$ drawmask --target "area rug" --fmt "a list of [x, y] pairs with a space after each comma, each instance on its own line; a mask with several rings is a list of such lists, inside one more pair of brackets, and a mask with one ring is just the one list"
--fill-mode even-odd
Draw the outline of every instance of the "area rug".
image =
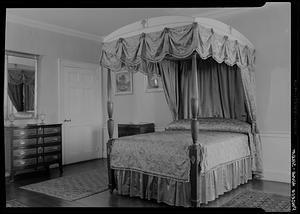
[[108, 182], [107, 173], [99, 170], [93, 170], [91, 171], [83, 172], [79, 174], [67, 176], [49, 180], [43, 182], [27, 185], [19, 188], [40, 193], [59, 198], [69, 201], [73, 201], [79, 199], [98, 193], [102, 192], [108, 189]]
[[290, 197], [284, 196], [268, 193], [262, 192], [260, 191], [246, 190], [236, 196], [228, 202], [221, 206], [223, 207], [227, 207], [258, 208], [262, 208], [264, 211], [269, 212], [290, 212], [291, 210], [291, 202]]
[[18, 201], [14, 199], [6, 201], [6, 207], [10, 207], [8, 208], [15, 207], [27, 207], [27, 206]]

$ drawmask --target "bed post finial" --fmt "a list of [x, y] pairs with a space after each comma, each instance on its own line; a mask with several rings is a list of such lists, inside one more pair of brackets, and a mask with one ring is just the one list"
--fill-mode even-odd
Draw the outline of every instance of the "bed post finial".
[[196, 59], [197, 55], [197, 51], [193, 54], [192, 61], [192, 75], [193, 85], [192, 92], [193, 94], [191, 100], [191, 111], [192, 115], [191, 122], [191, 131], [193, 144], [189, 146], [189, 155], [191, 164], [190, 169], [190, 173], [191, 195], [191, 203], [192, 207], [196, 207], [201, 204], [200, 203], [199, 185], [200, 181], [199, 182], [200, 176], [200, 169], [201, 169], [199, 165], [200, 161], [200, 152], [201, 146], [197, 143], [198, 135], [198, 125], [197, 121], [198, 111], [198, 89], [197, 68], [197, 63]]
[[112, 93], [111, 84], [111, 71], [112, 70], [108, 69], [107, 78], [107, 95], [108, 99], [107, 104], [108, 117], [107, 126], [108, 131], [109, 139], [106, 145], [107, 147], [107, 158], [108, 178], [108, 186], [110, 190], [111, 194], [112, 193], [115, 186], [114, 179], [114, 172], [112, 168], [111, 170], [110, 163], [110, 157], [111, 149], [113, 142], [114, 120], [113, 122], [112, 116], [113, 118], [113, 103], [111, 100]]

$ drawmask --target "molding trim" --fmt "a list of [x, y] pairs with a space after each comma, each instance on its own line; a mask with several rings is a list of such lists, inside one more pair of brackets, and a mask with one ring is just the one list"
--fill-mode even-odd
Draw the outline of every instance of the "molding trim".
[[232, 15], [234, 15], [250, 11], [250, 10], [257, 9], [256, 7], [252, 8], [220, 8], [213, 11], [206, 12], [197, 14], [193, 14], [192, 17], [197, 17], [214, 18], [220, 18]]
[[103, 38], [102, 36], [94, 35], [96, 34], [91, 34], [75, 30], [72, 29], [59, 26], [38, 21], [26, 18], [20, 17], [15, 15], [7, 14], [6, 17], [6, 22], [8, 22], [20, 24], [27, 26], [44, 30], [50, 31], [69, 36], [77, 37], [81, 38], [98, 42], [102, 42]]
[[263, 175], [264, 176], [260, 179], [263, 180], [275, 181], [279, 182], [290, 183], [291, 181], [291, 176], [289, 172], [281, 172], [268, 170], [264, 170]]

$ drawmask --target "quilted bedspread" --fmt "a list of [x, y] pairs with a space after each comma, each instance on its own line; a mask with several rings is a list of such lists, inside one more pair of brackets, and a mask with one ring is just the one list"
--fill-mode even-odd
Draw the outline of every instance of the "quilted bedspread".
[[[189, 182], [190, 164], [188, 153], [188, 146], [192, 144], [191, 134], [190, 130], [174, 130], [170, 131], [165, 131], [122, 137], [114, 140], [114, 141], [111, 153], [111, 167], [114, 169], [123, 169], [141, 172], [150, 175], [169, 178], [183, 182]], [[248, 134], [229, 132], [207, 131], [199, 131], [198, 138], [199, 143], [203, 146], [203, 158], [201, 163], [201, 172], [203, 173], [221, 164], [227, 163], [250, 155], [250, 151], [248, 143]]]

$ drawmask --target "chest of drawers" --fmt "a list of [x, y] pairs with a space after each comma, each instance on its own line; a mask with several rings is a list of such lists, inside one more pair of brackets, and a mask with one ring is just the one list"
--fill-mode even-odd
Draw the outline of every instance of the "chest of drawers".
[[11, 127], [5, 127], [5, 144], [9, 146], [9, 150], [6, 150], [6, 155], [9, 155], [11, 180], [13, 181], [16, 174], [23, 173], [29, 171], [35, 170], [46, 169], [45, 168], [49, 170], [49, 166], [53, 164], [59, 164], [60, 173], [62, 174], [62, 131], [61, 124], [47, 124], [45, 125], [29, 125], [22, 127], [15, 126]]

